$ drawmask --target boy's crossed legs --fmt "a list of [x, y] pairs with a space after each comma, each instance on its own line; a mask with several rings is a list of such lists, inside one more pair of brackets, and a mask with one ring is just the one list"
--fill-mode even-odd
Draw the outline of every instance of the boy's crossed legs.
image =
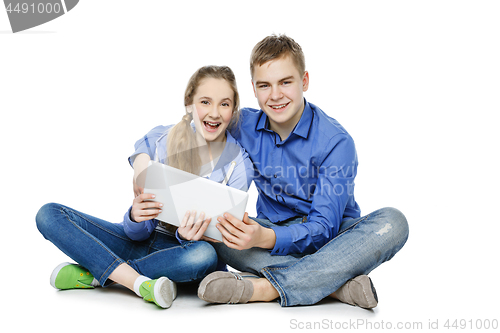
[[[205, 278], [200, 286], [199, 297], [211, 302], [219, 302], [213, 299], [215, 294], [223, 292], [226, 296], [232, 289], [234, 294], [229, 296], [231, 302], [238, 302], [239, 298], [247, 298], [243, 301], [268, 301], [280, 297], [280, 306], [306, 305], [315, 304], [328, 295], [345, 302], [366, 307], [376, 306], [376, 294], [370, 280], [366, 275], [385, 261], [389, 260], [402, 248], [408, 237], [408, 225], [403, 213], [393, 208], [383, 208], [360, 218], [344, 220], [336, 237], [313, 254], [301, 255], [271, 256], [268, 250], [256, 248], [241, 251], [228, 248], [221, 242], [213, 245], [220, 257], [229, 265], [240, 271], [260, 275], [258, 279], [248, 279], [252, 284], [251, 286], [243, 280], [236, 284], [230, 277], [230, 273], [215, 272]], [[358, 302], [357, 298], [366, 292], [372, 292], [375, 300], [369, 301], [370, 305]], [[268, 227], [274, 224], [266, 220], [254, 219], [262, 225]], [[280, 224], [284, 226], [302, 222], [302, 218]], [[240, 278], [236, 273], [236, 279]], [[245, 278], [245, 274], [240, 274]]]

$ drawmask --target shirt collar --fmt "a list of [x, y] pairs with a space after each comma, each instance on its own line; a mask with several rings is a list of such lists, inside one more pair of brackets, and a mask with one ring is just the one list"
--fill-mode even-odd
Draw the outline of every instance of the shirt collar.
[[256, 130], [268, 130], [268, 118], [266, 114], [262, 111], [260, 118], [257, 124]]
[[229, 130], [226, 130], [226, 143], [230, 143], [235, 144], [237, 143], [236, 139], [234, 139], [234, 137], [230, 134]]
[[[304, 110], [302, 115], [299, 121], [292, 132], [293, 133], [304, 138], [308, 137], [309, 130], [312, 125], [313, 113], [309, 103], [308, 103], [304, 97]], [[269, 128], [269, 122], [268, 117], [263, 111], [257, 125], [256, 130], [264, 130], [271, 131]]]

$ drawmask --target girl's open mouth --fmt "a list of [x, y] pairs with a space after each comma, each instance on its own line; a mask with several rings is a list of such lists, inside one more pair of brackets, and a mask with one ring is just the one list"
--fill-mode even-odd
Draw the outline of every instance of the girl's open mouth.
[[211, 122], [205, 121], [203, 122], [205, 129], [209, 132], [216, 132], [218, 128], [221, 124], [222, 123], [216, 122]]

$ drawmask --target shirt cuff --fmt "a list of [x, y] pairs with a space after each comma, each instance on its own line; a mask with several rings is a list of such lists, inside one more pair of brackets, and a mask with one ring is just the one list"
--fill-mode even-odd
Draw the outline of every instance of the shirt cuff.
[[292, 238], [291, 231], [286, 227], [271, 227], [274, 232], [275, 232], [276, 238], [275, 246], [274, 247], [271, 251], [271, 255], [287, 255], [289, 251], [292, 242]]
[[131, 206], [124, 216], [124, 221], [128, 228], [132, 231], [138, 231], [144, 228], [144, 225], [146, 221], [138, 222], [136, 222], [132, 221], [130, 214], [131, 212], [132, 206]]
[[188, 240], [182, 239], [178, 232], [178, 228], [175, 233], [175, 236], [179, 243], [182, 244], [189, 242]]

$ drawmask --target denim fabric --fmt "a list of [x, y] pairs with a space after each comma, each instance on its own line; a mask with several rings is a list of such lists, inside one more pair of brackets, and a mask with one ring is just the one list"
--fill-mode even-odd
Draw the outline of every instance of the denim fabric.
[[174, 234], [163, 233], [155, 230], [148, 239], [139, 242], [131, 240], [125, 233], [121, 224], [111, 223], [91, 216], [62, 205], [51, 203], [43, 206], [39, 211], [36, 217], [37, 227], [44, 237], [55, 245], [63, 252], [75, 261], [89, 270], [103, 287], [109, 285], [108, 277], [120, 264], [127, 263], [139, 273], [153, 279], [164, 276], [175, 282], [187, 282], [199, 280], [216, 269], [218, 258], [214, 248], [208, 243], [202, 241], [179, 244]]
[[[220, 257], [229, 265], [241, 271], [254, 273], [267, 278], [279, 293], [281, 306], [307, 305], [315, 304], [335, 291], [350, 279], [360, 275], [367, 274], [384, 262], [389, 260], [400, 250], [407, 240], [409, 229], [405, 216], [399, 211], [393, 208], [383, 208], [365, 216], [353, 219], [344, 219], [337, 236], [313, 254], [277, 256], [270, 254], [269, 250], [257, 248], [241, 251], [230, 249], [220, 242], [213, 245]], [[304, 219], [300, 217], [280, 223], [281, 227], [304, 223]], [[253, 219], [265, 227], [277, 226], [268, 220]]]

